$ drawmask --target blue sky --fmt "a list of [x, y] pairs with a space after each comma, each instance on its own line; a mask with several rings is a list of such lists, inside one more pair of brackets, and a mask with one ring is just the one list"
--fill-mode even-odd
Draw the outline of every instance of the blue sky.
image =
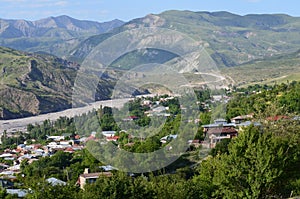
[[21, 19], [34, 20], [44, 18], [49, 16], [68, 15], [80, 19], [84, 19], [100, 21], [106, 21], [118, 18], [125, 21], [135, 18], [142, 17], [150, 13], [159, 13], [163, 11], [172, 9], [181, 10], [206, 11], [227, 11], [242, 15], [252, 13], [283, 13], [295, 16], [300, 16], [300, 0], [0, 0], [0, 18]]

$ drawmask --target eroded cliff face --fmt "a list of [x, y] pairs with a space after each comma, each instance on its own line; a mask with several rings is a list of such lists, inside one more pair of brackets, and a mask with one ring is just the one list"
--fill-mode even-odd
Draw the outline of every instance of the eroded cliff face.
[[0, 118], [2, 119], [6, 119], [25, 116], [34, 115], [39, 113], [39, 105], [40, 103], [36, 96], [32, 93], [20, 90], [16, 88], [6, 87], [1, 89], [0, 90], [0, 103], [2, 107], [2, 109], [0, 109]]
[[0, 48], [0, 108], [0, 119], [9, 119], [34, 115], [66, 109], [71, 106], [72, 87], [74, 82], [79, 65], [53, 56], [32, 54], [25, 53], [6, 48]]
[[[61, 111], [72, 107], [72, 97], [74, 84], [80, 67], [81, 66], [75, 63], [49, 55], [43, 55], [26, 53], [7, 48], [0, 47], [0, 119], [10, 119], [38, 115], [38, 114]], [[118, 78], [122, 76], [122, 71], [109, 70], [99, 78], [96, 74], [92, 76], [86, 75], [83, 80], [87, 86], [91, 82], [95, 82], [95, 77], [98, 83], [95, 87], [95, 91], [92, 91], [88, 89], [79, 90], [83, 96], [88, 96], [88, 101], [92, 102], [100, 100], [105, 100], [110, 99], [113, 90]], [[144, 89], [136, 90], [135, 94], [143, 94], [148, 92]], [[89, 95], [89, 92], [95, 92], [93, 95]], [[79, 105], [84, 105], [84, 102]]]

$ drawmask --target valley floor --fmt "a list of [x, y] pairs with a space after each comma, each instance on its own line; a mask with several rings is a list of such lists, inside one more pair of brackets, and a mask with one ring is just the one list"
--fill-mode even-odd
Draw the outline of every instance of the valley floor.
[[118, 99], [99, 101], [90, 104], [90, 105], [78, 108], [73, 108], [65, 110], [64, 111], [45, 114], [40, 115], [31, 117], [23, 118], [8, 120], [0, 120], [0, 132], [2, 132], [5, 130], [8, 132], [26, 131], [26, 128], [28, 124], [39, 124], [46, 120], [54, 121], [58, 119], [60, 117], [71, 117], [78, 116], [93, 110], [94, 109], [98, 109], [101, 105], [104, 106], [115, 108], [120, 108], [127, 102], [133, 98], [125, 98], [123, 99]]

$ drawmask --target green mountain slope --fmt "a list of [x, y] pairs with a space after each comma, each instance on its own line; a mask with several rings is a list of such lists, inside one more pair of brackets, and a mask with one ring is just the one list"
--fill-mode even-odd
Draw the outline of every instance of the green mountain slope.
[[[202, 12], [180, 11], [168, 11], [157, 15], [150, 14], [145, 17], [133, 20], [118, 28], [114, 29], [110, 35], [102, 35], [94, 36], [84, 41], [75, 48], [71, 53], [71, 57], [76, 57], [76, 61], [82, 61], [92, 49], [109, 36], [116, 34], [129, 29], [141, 27], [157, 27], [166, 28], [182, 32], [202, 43], [207, 51], [219, 67], [226, 67], [236, 66], [256, 59], [270, 57], [284, 53], [291, 53], [297, 51], [300, 47], [299, 30], [300, 32], [300, 18], [277, 14], [271, 15], [251, 15], [241, 16], [225, 12]], [[149, 59], [146, 55], [144, 59]]]
[[300, 80], [300, 49], [299, 51], [292, 53], [279, 55], [263, 59], [254, 60], [252, 61], [233, 68], [223, 68], [222, 73], [228, 76], [233, 77], [235, 82], [235, 86], [245, 86], [253, 84], [267, 84], [284, 83], [295, 80], [298, 81]]

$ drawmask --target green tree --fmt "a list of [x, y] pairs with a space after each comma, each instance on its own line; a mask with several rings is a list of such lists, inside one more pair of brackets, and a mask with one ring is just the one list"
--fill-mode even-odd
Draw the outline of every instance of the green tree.
[[221, 154], [228, 153], [228, 146], [231, 141], [231, 139], [222, 139], [224, 140], [220, 140], [222, 141], [217, 143], [215, 148], [214, 148], [210, 151], [210, 155], [214, 156], [214, 158], [217, 154]]
[[79, 194], [80, 194], [81, 190], [77, 187], [74, 185], [56, 185], [54, 186], [49, 183], [42, 178], [40, 179], [32, 179], [30, 185], [29, 185], [32, 191], [27, 195], [26, 196], [27, 199], [39, 199], [43, 198], [52, 199], [77, 199], [81, 198]]
[[[211, 186], [215, 186], [214, 195], [216, 197], [229, 198], [262, 198], [274, 196], [280, 196], [282, 189], [278, 188], [282, 186], [282, 182], [287, 182], [286, 173], [294, 162], [295, 155], [298, 148], [291, 139], [283, 139], [271, 132], [266, 132], [262, 133], [260, 128], [252, 126], [248, 128], [229, 144], [228, 154], [222, 154], [208, 160], [207, 163], [203, 164], [200, 171], [209, 174], [207, 178], [213, 182]], [[214, 169], [212, 170], [210, 165], [214, 165]]]

